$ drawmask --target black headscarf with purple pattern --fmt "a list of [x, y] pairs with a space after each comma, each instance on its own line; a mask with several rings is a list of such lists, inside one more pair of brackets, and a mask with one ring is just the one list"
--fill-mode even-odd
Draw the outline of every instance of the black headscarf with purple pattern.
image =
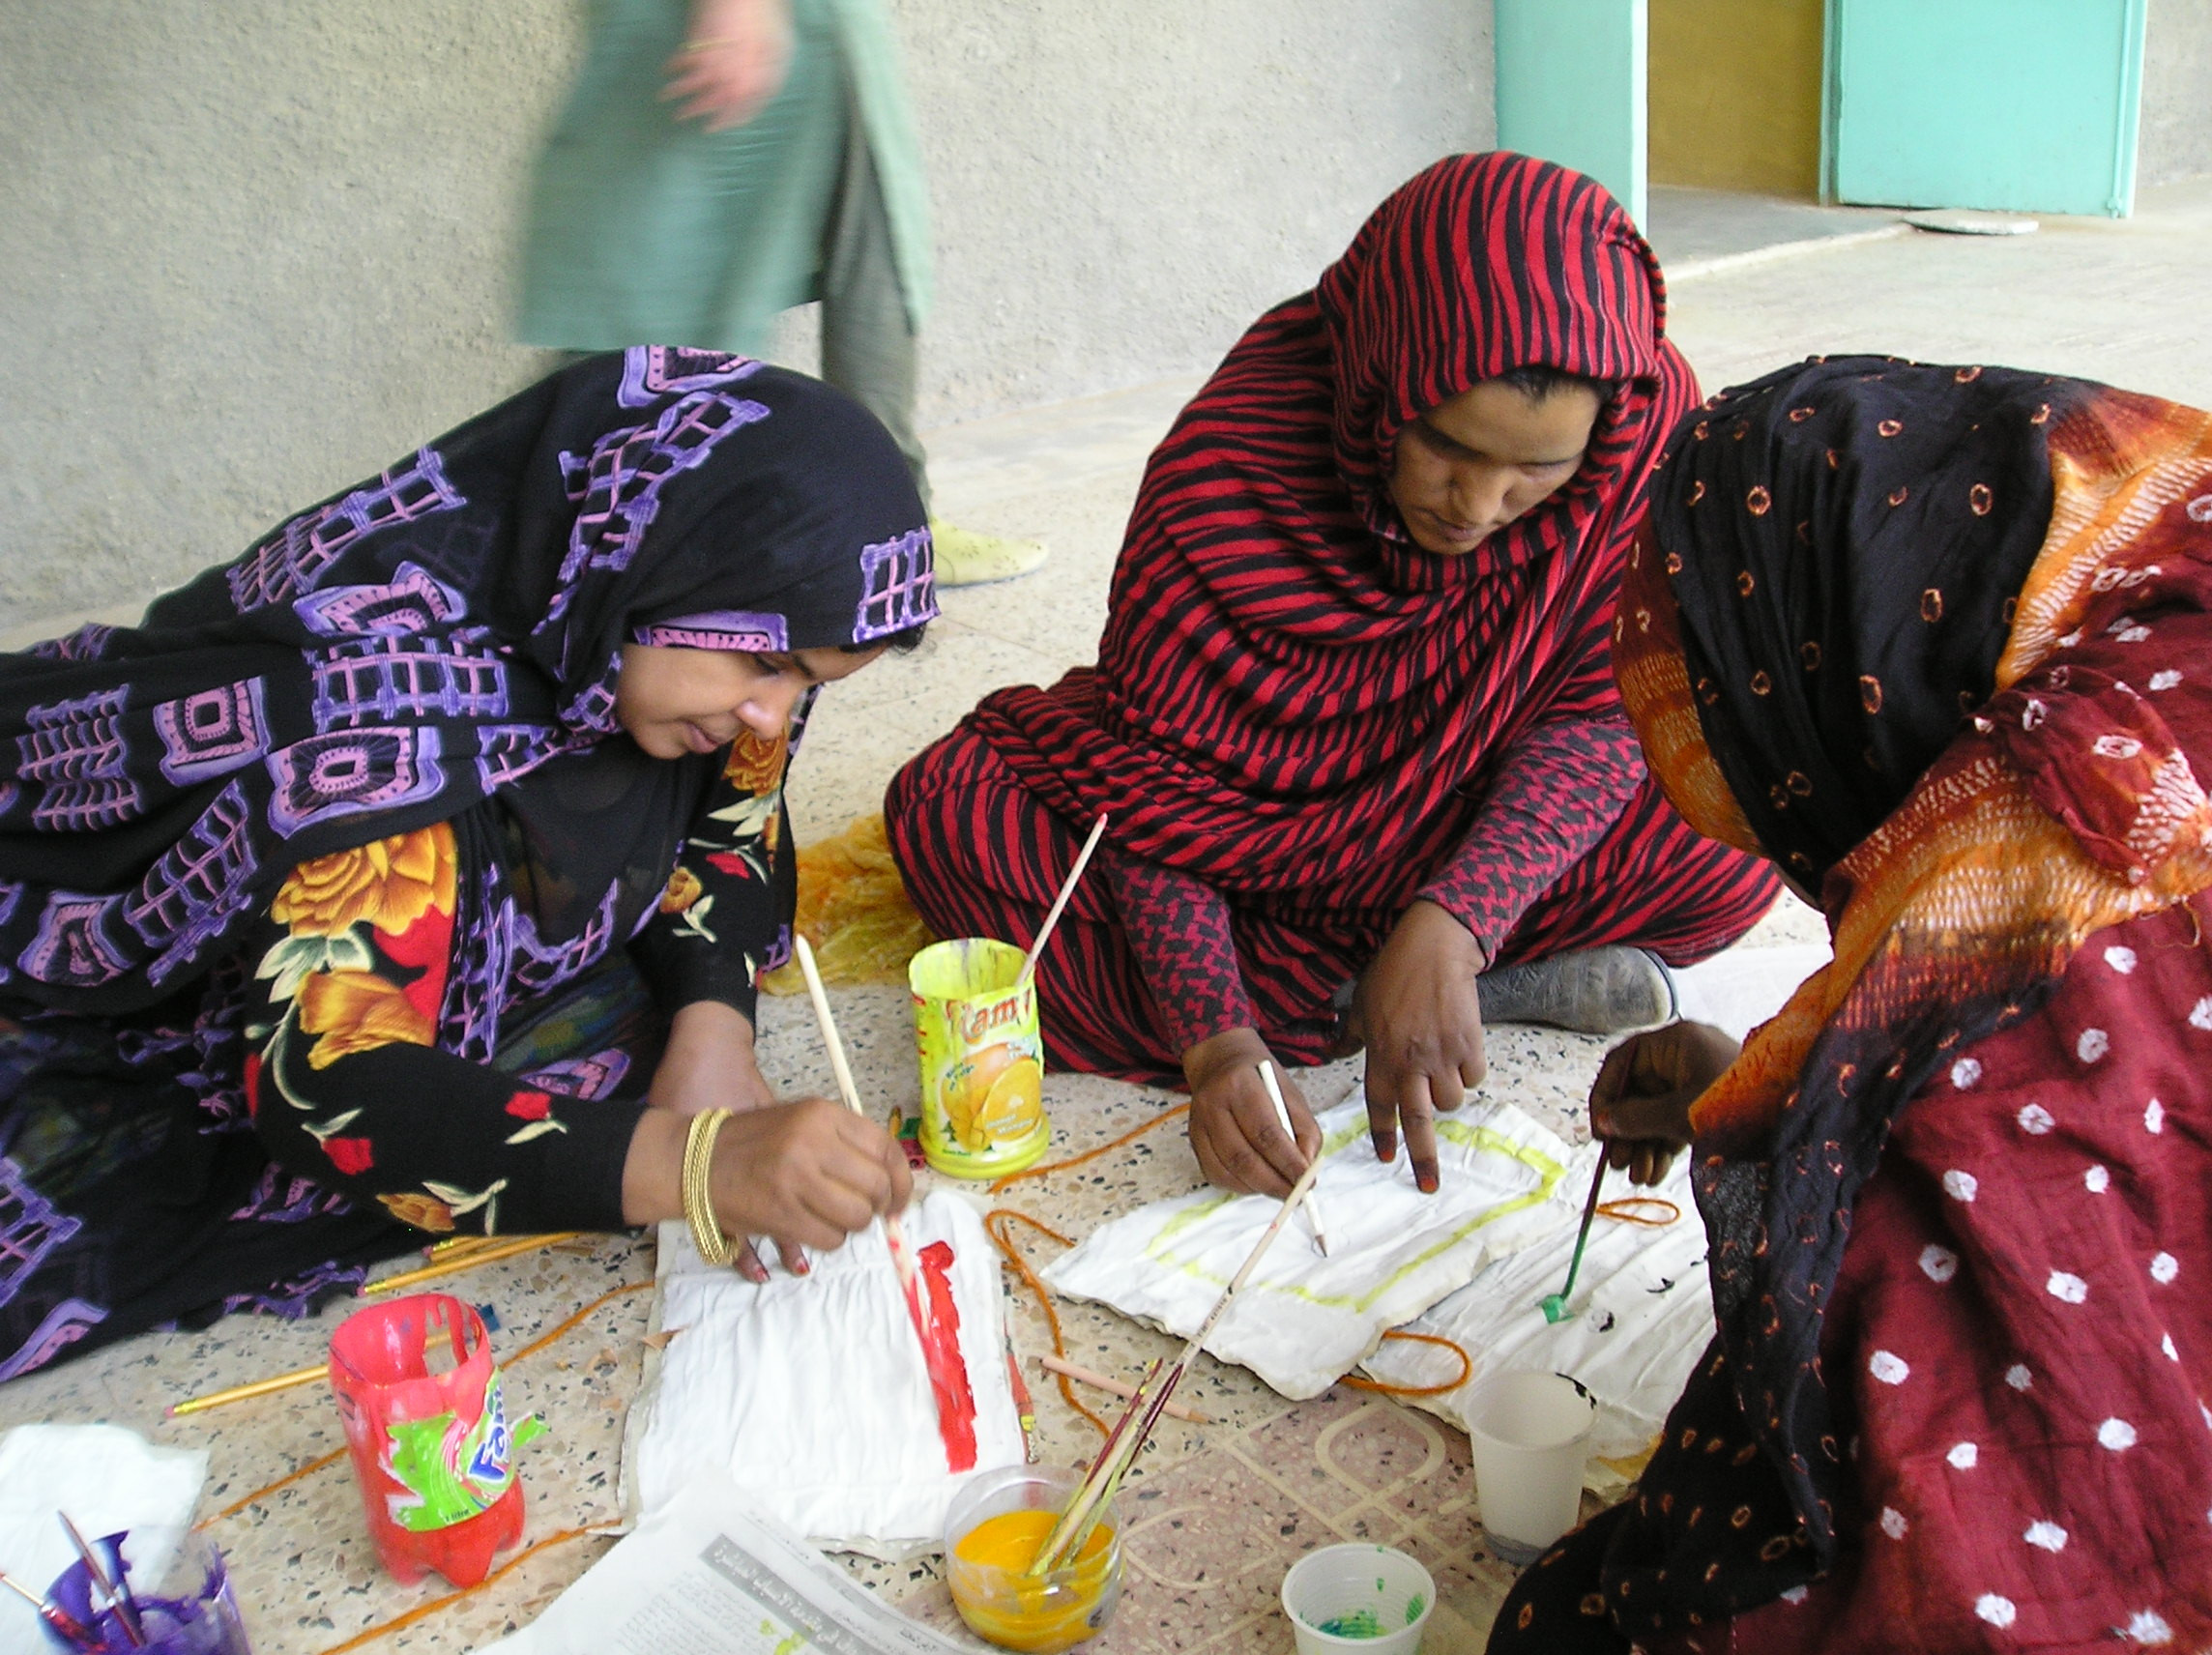
[[553, 758], [615, 737], [614, 691], [624, 642], [772, 652], [872, 644], [918, 628], [936, 614], [926, 516], [901, 455], [872, 416], [818, 381], [722, 353], [639, 346], [568, 367], [406, 457], [384, 473], [284, 522], [236, 560], [155, 602], [140, 628], [91, 627], [0, 661], [0, 991], [53, 1008], [114, 1013], [150, 1003], [196, 976], [297, 862], [455, 817]]

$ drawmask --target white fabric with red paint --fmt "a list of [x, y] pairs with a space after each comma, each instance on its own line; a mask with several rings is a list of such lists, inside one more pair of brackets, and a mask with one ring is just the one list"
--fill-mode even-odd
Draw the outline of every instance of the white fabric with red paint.
[[[776, 1269], [760, 1287], [700, 1259], [681, 1222], [661, 1226], [654, 1329], [674, 1334], [650, 1367], [626, 1433], [622, 1507], [631, 1522], [660, 1511], [700, 1466], [716, 1466], [750, 1493], [762, 1512], [824, 1547], [898, 1559], [938, 1548], [948, 1504], [969, 1474], [950, 1471], [921, 1350], [880, 1227], [856, 1236], [834, 1253], [815, 1255], [804, 1278]], [[903, 1222], [917, 1254], [941, 1240], [952, 1249], [948, 1279], [959, 1319], [959, 1346], [975, 1405], [975, 1470], [1019, 1464], [1027, 1454], [1010, 1382], [997, 1255], [975, 1209], [957, 1196], [937, 1191], [912, 1205]]]

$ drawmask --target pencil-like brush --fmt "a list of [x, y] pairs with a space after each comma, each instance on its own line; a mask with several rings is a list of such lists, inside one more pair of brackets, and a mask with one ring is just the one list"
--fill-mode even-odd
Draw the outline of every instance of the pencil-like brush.
[[[1283, 1131], [1295, 1147], [1296, 1137], [1285, 1098], [1280, 1088], [1272, 1061], [1265, 1060], [1258, 1065], [1262, 1079]], [[1312, 1232], [1313, 1244], [1324, 1258], [1329, 1251], [1318, 1194], [1309, 1189], [1304, 1205], [1305, 1213]]]
[[1557, 1323], [1574, 1315], [1568, 1303], [1592, 1225], [1607, 1166], [1606, 1147], [1601, 1144], [1595, 1172], [1582, 1215], [1578, 1234], [1565, 1283], [1560, 1291], [1542, 1299], [1538, 1306], [1549, 1323]]
[[143, 1646], [146, 1640], [136, 1603], [123, 1578], [125, 1572], [119, 1556], [115, 1575], [110, 1575], [105, 1564], [66, 1513], [58, 1512], [57, 1517], [83, 1563], [90, 1582], [107, 1602], [132, 1647]]
[[1027, 985], [1035, 969], [1043, 950], [1100, 842], [1109, 821], [1108, 814], [1100, 814], [1061, 887], [1025, 957], [1014, 985], [1016, 991]]
[[[856, 1115], [865, 1118], [810, 944], [804, 937], [794, 931], [794, 952], [800, 964], [844, 1103]], [[935, 1350], [931, 1334], [933, 1319], [921, 1283], [917, 1262], [898, 1215], [892, 1212], [882, 1218], [887, 1243], [913, 1319], [926, 1350]]]
[[[1029, 1577], [1038, 1578], [1062, 1565], [1091, 1530], [1120, 1479], [1145, 1444], [1182, 1376], [1298, 1205], [1306, 1198], [1321, 1167], [1318, 1159], [1308, 1165], [1209, 1312], [1174, 1361], [1153, 1383], [1150, 1375], [1115, 1432], [1026, 1572]], [[1134, 1431], [1121, 1428], [1143, 1411]]]

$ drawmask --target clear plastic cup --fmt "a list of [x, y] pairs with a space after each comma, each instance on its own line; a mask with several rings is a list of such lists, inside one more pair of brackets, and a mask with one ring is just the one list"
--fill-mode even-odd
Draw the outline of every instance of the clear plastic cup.
[[[189, 1533], [149, 1571], [132, 1563], [127, 1531], [89, 1542], [107, 1578], [123, 1582], [130, 1601], [119, 1611], [104, 1594], [96, 1592], [83, 1562], [71, 1565], [47, 1589], [46, 1598], [94, 1636], [100, 1655], [251, 1655], [249, 1642], [220, 1553], [201, 1536]], [[70, 1647], [57, 1633], [47, 1632], [48, 1644], [57, 1649]]]
[[1416, 1559], [1393, 1548], [1370, 1544], [1344, 1544], [1318, 1549], [1295, 1564], [1283, 1580], [1281, 1601], [1301, 1655], [1415, 1655], [1436, 1602], [1434, 1579]]
[[1084, 1479], [1082, 1472], [1067, 1468], [1017, 1466], [975, 1474], [950, 1504], [946, 1522], [946, 1568], [952, 1598], [965, 1623], [988, 1642], [1028, 1655], [1054, 1655], [1102, 1632], [1118, 1605], [1122, 1578], [1122, 1522], [1118, 1500], [1108, 1502], [1104, 1516], [1076, 1560], [1038, 1579], [1026, 1576], [1025, 1568]]
[[1526, 1566], [1576, 1525], [1596, 1409], [1595, 1397], [1577, 1380], [1555, 1373], [1517, 1372], [1498, 1375], [1480, 1383], [1470, 1398], [1466, 1414], [1482, 1523], [1493, 1551], [1506, 1562]]

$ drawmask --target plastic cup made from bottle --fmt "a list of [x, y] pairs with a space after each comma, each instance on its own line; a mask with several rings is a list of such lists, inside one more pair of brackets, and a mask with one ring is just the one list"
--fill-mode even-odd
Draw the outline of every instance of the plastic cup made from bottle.
[[475, 1585], [488, 1574], [494, 1554], [521, 1539], [525, 1513], [499, 1370], [493, 1360], [488, 1332], [478, 1311], [451, 1295], [423, 1292], [378, 1303], [348, 1317], [332, 1337], [329, 1367], [369, 1527], [384, 1567], [401, 1583], [413, 1585], [433, 1568], [456, 1587]]
[[1509, 1564], [1528, 1565], [1577, 1524], [1596, 1410], [1595, 1397], [1576, 1379], [1556, 1373], [1516, 1372], [1497, 1375], [1479, 1383], [1469, 1402], [1467, 1416], [1481, 1520], [1492, 1550]]
[[1044, 1576], [1032, 1578], [1025, 1571], [1084, 1479], [1079, 1470], [1020, 1465], [974, 1475], [948, 1507], [946, 1531], [946, 1570], [950, 1592], [963, 1620], [980, 1639], [1025, 1655], [1055, 1655], [1100, 1633], [1110, 1621], [1121, 1596], [1122, 1570], [1122, 1519], [1118, 1500], [1111, 1501], [1075, 1559]]
[[94, 1650], [108, 1655], [251, 1655], [247, 1633], [220, 1552], [201, 1536], [188, 1533], [172, 1547], [163, 1545], [158, 1557], [136, 1557], [127, 1530], [88, 1542], [105, 1576], [125, 1586], [125, 1602], [117, 1608], [105, 1594], [96, 1591], [84, 1562], [72, 1563], [47, 1588], [45, 1600], [92, 1635], [94, 1643], [73, 1642], [48, 1623], [46, 1640], [56, 1650]]
[[1433, 1579], [1419, 1561], [1392, 1547], [1355, 1543], [1324, 1547], [1302, 1557], [1284, 1577], [1280, 1600], [1291, 1622], [1299, 1655], [1342, 1655], [1355, 1650], [1364, 1655], [1415, 1655], [1437, 1598]]
[[987, 939], [961, 939], [934, 944], [914, 956], [908, 972], [918, 1051], [921, 1097], [919, 1143], [930, 1165], [940, 1172], [970, 1178], [993, 1178], [1028, 1167], [1043, 1156], [1051, 1132], [1042, 1102], [1043, 1062], [1035, 980], [1017, 987], [1025, 953], [1008, 944]]

